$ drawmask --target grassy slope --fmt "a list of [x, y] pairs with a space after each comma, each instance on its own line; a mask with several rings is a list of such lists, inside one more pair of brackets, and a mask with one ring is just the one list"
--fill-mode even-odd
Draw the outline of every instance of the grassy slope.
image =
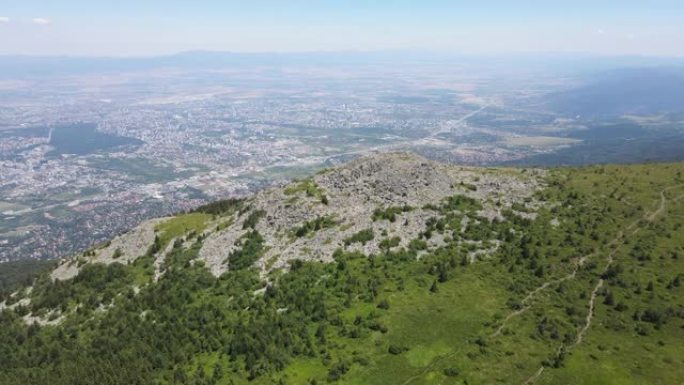
[[155, 229], [158, 233], [161, 246], [163, 248], [174, 238], [182, 236], [192, 232], [197, 233], [201, 233], [206, 228], [207, 222], [211, 219], [211, 215], [203, 213], [191, 213], [178, 216], [159, 224]]
[[[438, 294], [433, 295], [421, 288], [402, 295], [390, 295], [393, 301], [391, 313], [385, 320], [390, 331], [388, 339], [400, 341], [412, 349], [399, 356], [388, 355], [382, 344], [379, 348], [372, 345], [367, 348], [374, 356], [372, 366], [355, 368], [340, 382], [352, 384], [435, 384], [461, 383], [465, 378], [471, 383], [523, 383], [537, 370], [544, 359], [555, 354], [558, 343], [548, 343], [535, 336], [536, 324], [545, 317], [568, 318], [564, 310], [572, 305], [580, 315], [572, 317], [579, 324], [566, 331], [574, 334], [583, 323], [588, 307], [587, 298], [580, 298], [580, 293], [589, 293], [613, 248], [598, 244], [598, 252], [589, 262], [595, 261], [598, 267], [595, 272], [580, 272], [575, 279], [551, 286], [534, 301], [529, 311], [508, 326], [506, 335], [487, 340], [487, 348], [472, 348], [472, 341], [479, 335], [486, 335], [489, 323], [498, 316], [510, 312], [505, 303], [511, 293], [506, 290], [511, 281], [508, 273], [487, 262], [479, 262], [441, 286]], [[684, 274], [684, 238], [681, 227], [684, 220], [684, 200], [667, 203], [667, 210], [654, 219], [654, 224], [642, 223], [629, 232], [627, 244], [617, 249], [616, 262], [624, 267], [624, 282], [605, 285], [630, 310], [619, 312], [603, 304], [603, 296], [597, 300], [595, 317], [584, 341], [572, 349], [562, 368], [546, 369], [538, 382], [546, 384], [625, 384], [650, 383], [677, 384], [684, 374], [684, 321], [675, 318], [657, 330], [646, 323], [631, 320], [634, 310], [658, 306], [675, 308], [684, 306], [684, 288], [668, 290], [663, 287], [679, 274]], [[609, 206], [616, 215], [599, 230], [616, 237], [619, 229], [628, 227], [633, 221], [658, 208], [660, 191], [684, 182], [682, 165], [646, 165], [642, 166], [611, 166], [557, 171], [558, 177], [567, 178], [568, 187], [583, 194], [583, 200], [592, 200], [596, 207]], [[645, 237], [658, 239], [652, 262], [642, 263], [627, 255], [632, 246]], [[640, 282], [644, 288], [648, 281], [658, 282], [654, 294], [636, 296], [631, 287], [623, 288], [619, 285]], [[456, 367], [463, 373], [456, 378], [443, 376], [443, 368]], [[290, 369], [294, 373], [311, 373], [307, 365], [297, 364]], [[684, 187], [669, 189], [667, 195], [674, 199], [684, 193]], [[652, 329], [649, 335], [641, 336], [635, 330], [638, 324]], [[664, 235], [659, 228], [643, 229], [660, 225], [667, 229]], [[294, 376], [296, 384], [307, 376]], [[560, 294], [556, 291], [561, 285], [566, 293]], [[679, 253], [680, 259], [672, 259], [672, 253]]]
[[[605, 287], [612, 292], [616, 303], [622, 302], [628, 306], [626, 310], [618, 311], [612, 306], [604, 304], [605, 298], [599, 297], [592, 327], [581, 344], [574, 349], [563, 368], [548, 371], [539, 382], [545, 384], [571, 383], [576, 384], [678, 384], [684, 376], [684, 323], [681, 318], [669, 317], [663, 325], [633, 321], [634, 312], [652, 309], [665, 312], [667, 308], [675, 309], [684, 307], [684, 287], [666, 287], [675, 277], [684, 275], [684, 198], [684, 180], [681, 176], [684, 170], [681, 165], [610, 167], [615, 179], [626, 183], [618, 189], [632, 205], [642, 205], [650, 212], [656, 211], [660, 205], [659, 193], [666, 189], [664, 210], [650, 223], [641, 223], [628, 231], [625, 244], [616, 249], [615, 262], [624, 268], [619, 278]], [[593, 195], [610, 194], [616, 183], [607, 183], [606, 178], [590, 174], [587, 180], [579, 179], [575, 182], [585, 191]], [[630, 254], [636, 245], [653, 245], [648, 252], [647, 259], [641, 260]], [[652, 292], [645, 289], [650, 281], [655, 284]], [[637, 326], [645, 329], [641, 334], [636, 331]]]

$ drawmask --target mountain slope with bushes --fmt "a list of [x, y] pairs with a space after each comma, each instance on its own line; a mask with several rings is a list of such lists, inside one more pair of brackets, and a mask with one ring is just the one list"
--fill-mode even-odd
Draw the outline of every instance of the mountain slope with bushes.
[[107, 243], [69, 259], [4, 299], [0, 306], [0, 383], [7, 384], [487, 384], [678, 384], [684, 373], [684, 163], [551, 169], [468, 168], [436, 163], [411, 154], [372, 154], [285, 186], [268, 189], [246, 199], [233, 199], [202, 206], [193, 212], [147, 222]]

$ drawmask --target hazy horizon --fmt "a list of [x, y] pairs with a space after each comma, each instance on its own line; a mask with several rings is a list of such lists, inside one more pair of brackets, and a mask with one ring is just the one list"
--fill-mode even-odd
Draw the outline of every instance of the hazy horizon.
[[519, 53], [542, 53], [549, 52], [612, 55], [639, 55], [678, 57], [684, 55], [684, 26], [681, 22], [684, 4], [671, 0], [659, 0], [651, 2], [606, 0], [595, 2], [584, 0], [561, 4], [530, 0], [513, 3], [497, 0], [489, 0], [476, 3], [436, 0], [420, 1], [319, 1], [303, 0], [287, 2], [261, 0], [244, 3], [236, 1], [206, 1], [190, 4], [177, 1], [148, 1], [142, 4], [128, 0], [110, 4], [99, 4], [78, 0], [55, 3], [41, 0], [30, 0], [0, 7], [0, 55], [153, 56], [200, 50], [240, 52], [311, 52], [425, 50], [465, 54]]
[[276, 56], [319, 55], [422, 55], [434, 57], [456, 58], [460, 57], [469, 58], [536, 58], [579, 58], [583, 57], [590, 58], [632, 58], [655, 59], [684, 59], [684, 53], [677, 54], [604, 53], [584, 51], [573, 51], [569, 52], [557, 51], [519, 51], [478, 53], [458, 51], [439, 50], [403, 49], [341, 50], [312, 50], [278, 51], [271, 50], [257, 51], [248, 51], [213, 49], [188, 49], [158, 53], [108, 54], [86, 53], [0, 53], [0, 58], [7, 58], [18, 57], [51, 59], [56, 58], [81, 59], [149, 59], [201, 54], [259, 56], [271, 55]]

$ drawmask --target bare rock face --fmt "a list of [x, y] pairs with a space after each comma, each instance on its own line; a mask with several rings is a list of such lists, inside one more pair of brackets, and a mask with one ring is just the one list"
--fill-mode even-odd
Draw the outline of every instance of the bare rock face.
[[[377, 153], [358, 158], [340, 166], [323, 171], [303, 181], [296, 181], [286, 186], [266, 189], [246, 200], [244, 211], [214, 220], [218, 222], [229, 222], [229, 226], [209, 227], [202, 234], [204, 238], [197, 257], [214, 275], [219, 276], [230, 268], [228, 258], [230, 253], [240, 248], [240, 239], [253, 230], [259, 232], [263, 240], [263, 253], [255, 264], [264, 274], [273, 269], [287, 268], [290, 261], [297, 259], [329, 262], [338, 248], [370, 254], [381, 252], [380, 243], [384, 240], [395, 238], [397, 244], [391, 247], [406, 247], [425, 230], [427, 221], [439, 215], [429, 205], [439, 205], [448, 197], [461, 194], [477, 200], [483, 205], [477, 215], [488, 220], [502, 219], [501, 211], [515, 204], [522, 205], [530, 209], [520, 215], [534, 216], [535, 206], [533, 195], [540, 185], [544, 172], [540, 170], [529, 170], [461, 167], [434, 162], [412, 153]], [[149, 220], [129, 232], [114, 239], [104, 246], [63, 262], [51, 274], [52, 279], [66, 280], [76, 276], [84, 263], [128, 263], [143, 255], [154, 242], [156, 226], [169, 218]], [[391, 208], [406, 207], [411, 209], [398, 212], [394, 221], [373, 218], [374, 210]], [[161, 276], [164, 257], [170, 253], [172, 241], [155, 259], [155, 280]], [[326, 225], [298, 235], [297, 230], [324, 218]], [[350, 238], [362, 231], [373, 233], [372, 239], [353, 243]], [[426, 240], [429, 247], [439, 247], [443, 241], [439, 235]], [[244, 226], [245, 221], [257, 212], [259, 219], [251, 226]], [[185, 247], [192, 243], [185, 241]]]
[[226, 270], [225, 265], [225, 260], [232, 251], [236, 249], [235, 245], [239, 238], [243, 236], [247, 231], [242, 228], [241, 223], [229, 227], [224, 230], [219, 232], [211, 233], [204, 241], [203, 246], [199, 253], [199, 259], [204, 260], [207, 267], [214, 275], [218, 276]]
[[357, 159], [343, 166], [317, 178], [317, 182], [321, 184], [324, 188], [336, 191], [338, 195], [347, 196], [356, 201], [367, 202], [383, 205], [397, 205], [406, 204], [414, 206], [420, 206], [450, 194], [452, 184], [457, 176], [450, 172], [450, 167], [423, 158], [413, 154], [403, 153], [379, 154]]
[[[271, 269], [286, 268], [292, 259], [331, 261], [334, 251], [340, 247], [369, 254], [380, 252], [379, 244], [383, 239], [396, 237], [400, 238], [398, 247], [405, 247], [425, 229], [426, 221], [437, 214], [431, 210], [423, 208], [428, 204], [440, 204], [445, 198], [458, 194], [468, 196], [482, 202], [483, 208], [479, 214], [488, 219], [501, 218], [501, 210], [530, 199], [539, 186], [542, 172], [537, 170], [525, 173], [519, 170], [470, 168], [440, 164], [410, 153], [371, 154], [315, 175], [309, 181], [297, 182], [285, 187], [264, 190], [250, 200], [251, 210], [236, 219], [232, 226], [207, 236], [199, 256], [216, 276], [230, 268], [224, 261], [235, 248], [235, 242], [248, 231], [243, 229], [243, 222], [252, 212], [262, 211], [263, 215], [254, 228], [264, 237], [266, 251], [256, 265], [265, 272]], [[296, 229], [318, 218], [329, 218], [335, 222], [334, 226], [323, 228], [300, 237], [294, 236]], [[400, 213], [394, 222], [372, 219], [375, 209], [408, 206], [413, 210]], [[367, 228], [373, 231], [374, 238], [364, 244], [360, 243], [345, 244], [345, 240]], [[429, 241], [433, 247], [441, 243], [437, 237]], [[308, 183], [309, 191], [296, 188], [303, 183]]]
[[169, 218], [158, 218], [143, 222], [138, 226], [130, 231], [115, 238], [103, 246], [92, 251], [94, 255], [85, 255], [78, 258], [73, 258], [63, 261], [51, 274], [52, 279], [66, 280], [72, 278], [77, 275], [80, 270], [80, 264], [87, 263], [97, 263], [110, 264], [116, 262], [124, 264], [134, 260], [143, 255], [154, 241], [155, 235], [155, 227]]

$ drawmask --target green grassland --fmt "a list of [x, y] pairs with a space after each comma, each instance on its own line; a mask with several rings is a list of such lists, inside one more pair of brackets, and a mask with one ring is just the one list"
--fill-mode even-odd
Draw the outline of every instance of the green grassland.
[[319, 187], [313, 179], [307, 178], [288, 187], [284, 190], [285, 195], [296, 195], [304, 192], [307, 197], [313, 197], [321, 201], [322, 203], [327, 204], [327, 197], [324, 190]]
[[161, 223], [155, 228], [161, 248], [165, 247], [172, 239], [190, 234], [196, 235], [202, 232], [207, 227], [207, 222], [211, 219], [211, 215], [203, 212], [195, 212], [175, 217]]
[[[334, 263], [293, 261], [288, 272], [272, 272], [267, 281], [247, 264], [233, 261], [235, 268], [215, 279], [196, 258], [202, 237], [189, 248], [175, 247], [165, 262], [168, 269], [156, 284], [143, 285], [137, 294], [130, 288], [136, 265], [95, 265], [83, 270], [75, 280], [64, 282], [37, 281], [28, 308], [0, 312], [0, 383], [5, 384], [343, 384], [447, 385], [452, 384], [680, 384], [684, 370], [684, 164], [626, 165], [551, 170], [537, 198], [545, 203], [534, 219], [525, 219], [508, 210], [505, 221], [491, 221], [476, 216], [479, 203], [458, 195], [430, 208], [435, 215], [416, 245], [437, 233], [451, 234], [443, 246], [435, 250], [389, 248], [374, 256], [337, 250]], [[161, 224], [157, 229], [160, 244], [204, 227], [212, 215], [195, 212]], [[59, 326], [28, 326], [19, 318], [28, 311], [46, 311], [57, 306], [73, 309]], [[243, 242], [243, 249], [230, 255], [243, 259], [262, 252], [258, 232], [246, 224], [253, 242]], [[472, 240], [497, 240], [501, 245], [491, 254], [471, 257]], [[287, 193], [320, 197], [318, 187], [306, 181]], [[472, 224], [460, 233], [461, 217], [469, 216]]]

